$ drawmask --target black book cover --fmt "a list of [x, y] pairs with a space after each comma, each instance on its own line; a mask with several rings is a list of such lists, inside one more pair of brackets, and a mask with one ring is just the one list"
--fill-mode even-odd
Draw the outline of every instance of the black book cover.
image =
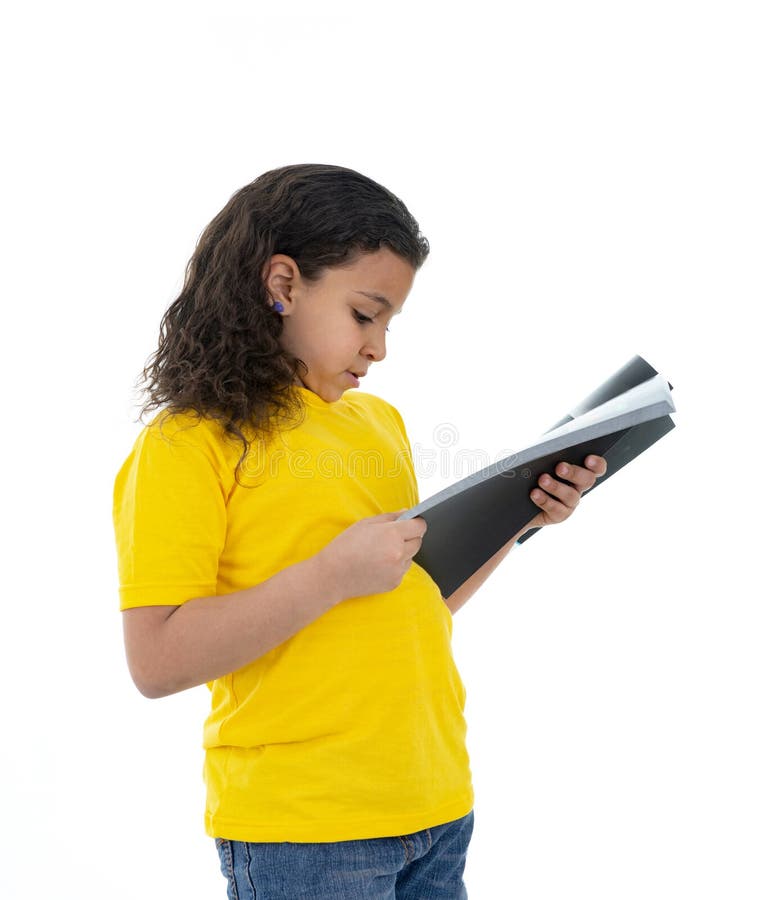
[[[555, 467], [562, 460], [581, 466], [588, 454], [602, 455], [608, 463], [607, 472], [591, 490], [596, 488], [674, 427], [669, 414], [675, 410], [670, 394], [671, 385], [642, 358], [636, 355], [546, 433], [540, 441], [450, 486], [401, 515], [400, 520], [422, 515], [428, 526], [421, 548], [413, 560], [428, 572], [446, 599], [533, 518], [539, 510], [528, 495], [541, 475], [546, 472], [553, 476]], [[532, 529], [520, 538], [518, 543], [524, 542], [540, 529]]]

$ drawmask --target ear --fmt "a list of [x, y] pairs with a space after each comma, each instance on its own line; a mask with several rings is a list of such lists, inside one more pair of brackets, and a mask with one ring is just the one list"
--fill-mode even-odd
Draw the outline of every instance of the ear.
[[289, 313], [292, 302], [292, 293], [298, 286], [301, 281], [301, 275], [297, 264], [290, 256], [283, 254], [273, 254], [263, 267], [263, 280], [269, 296], [275, 301], [280, 301], [283, 305], [285, 313]]

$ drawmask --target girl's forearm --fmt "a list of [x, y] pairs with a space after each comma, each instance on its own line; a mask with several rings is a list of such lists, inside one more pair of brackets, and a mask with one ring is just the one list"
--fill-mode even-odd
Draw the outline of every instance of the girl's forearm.
[[153, 646], [146, 648], [143, 654], [149, 671], [139, 686], [145, 696], [157, 698], [208, 682], [239, 669], [279, 645], [326, 612], [342, 599], [336, 593], [332, 577], [327, 572], [320, 557], [316, 556], [292, 565], [256, 586], [228, 594], [195, 598], [177, 607], [153, 636]]
[[528, 524], [511, 538], [502, 548], [472, 575], [444, 601], [453, 614], [467, 602], [489, 577], [513, 548], [517, 540], [533, 526]]

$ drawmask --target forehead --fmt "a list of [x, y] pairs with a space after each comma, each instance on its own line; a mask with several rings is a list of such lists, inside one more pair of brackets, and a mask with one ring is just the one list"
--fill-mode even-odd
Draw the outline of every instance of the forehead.
[[371, 300], [390, 312], [400, 307], [411, 289], [415, 274], [415, 270], [410, 263], [387, 248], [382, 248], [377, 251], [362, 254], [349, 264], [329, 270], [329, 275], [336, 285], [356, 295]]

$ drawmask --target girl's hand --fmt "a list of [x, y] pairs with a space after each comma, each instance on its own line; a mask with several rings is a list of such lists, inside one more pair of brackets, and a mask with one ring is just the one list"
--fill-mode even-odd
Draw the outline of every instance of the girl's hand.
[[565, 484], [545, 474], [538, 479], [539, 487], [532, 490], [529, 495], [533, 501], [541, 510], [526, 527], [531, 528], [560, 523], [569, 517], [577, 506], [582, 493], [593, 487], [597, 479], [606, 473], [607, 465], [604, 458], [590, 454], [585, 460], [585, 467], [560, 462], [555, 470], [559, 478], [571, 483]]
[[404, 510], [359, 520], [342, 532], [318, 553], [318, 557], [340, 601], [348, 598], [392, 591], [400, 584], [414, 557], [419, 550], [427, 527], [425, 520], [419, 517], [397, 522], [398, 517]]

